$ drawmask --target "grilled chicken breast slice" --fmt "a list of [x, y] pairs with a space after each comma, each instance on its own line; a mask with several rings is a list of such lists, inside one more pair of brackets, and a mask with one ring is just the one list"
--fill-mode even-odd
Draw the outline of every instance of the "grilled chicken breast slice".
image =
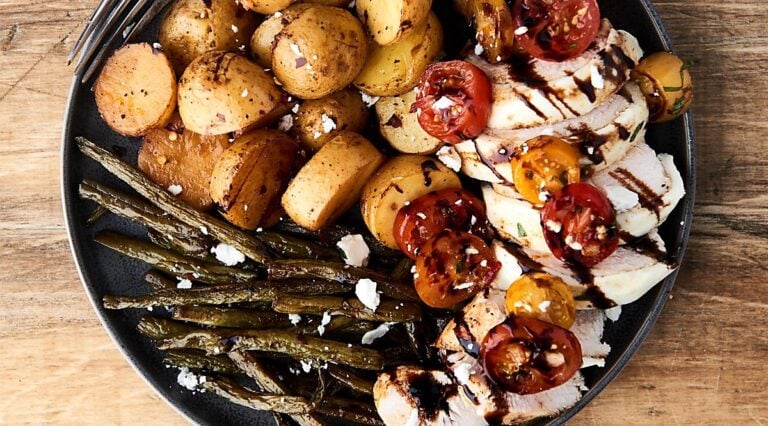
[[488, 63], [478, 56], [470, 55], [467, 59], [482, 69], [490, 78], [493, 84], [493, 107], [488, 127], [495, 129], [512, 129], [538, 126], [556, 122], [586, 114], [615, 94], [629, 78], [629, 73], [639, 61], [643, 53], [636, 38], [626, 32], [614, 29], [608, 20], [604, 19], [593, 46], [578, 57], [565, 62], [550, 62], [536, 59], [522, 60], [513, 58], [509, 63], [494, 65]]
[[646, 101], [638, 86], [630, 81], [622, 90], [596, 109], [586, 115], [539, 127], [510, 130], [498, 130], [488, 129], [486, 133], [473, 140], [468, 140], [454, 146], [461, 157], [461, 169], [464, 174], [479, 180], [494, 183], [513, 183], [512, 160], [527, 141], [542, 135], [551, 135], [560, 137], [571, 143], [578, 145], [582, 154], [582, 164], [593, 165], [596, 171], [607, 167], [623, 158], [635, 143], [644, 139], [645, 131], [649, 115]]

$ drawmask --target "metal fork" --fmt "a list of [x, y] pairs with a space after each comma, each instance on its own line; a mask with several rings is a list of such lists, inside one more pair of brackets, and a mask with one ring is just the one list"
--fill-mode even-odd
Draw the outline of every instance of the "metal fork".
[[[68, 56], [67, 61], [69, 65], [79, 53], [74, 73], [81, 78], [81, 84], [89, 81], [119, 37], [122, 37], [121, 47], [133, 39], [135, 35], [140, 34], [156, 15], [160, 13], [172, 0], [101, 0], [89, 19], [83, 32], [79, 37], [73, 49]], [[137, 22], [136, 17], [140, 16]]]

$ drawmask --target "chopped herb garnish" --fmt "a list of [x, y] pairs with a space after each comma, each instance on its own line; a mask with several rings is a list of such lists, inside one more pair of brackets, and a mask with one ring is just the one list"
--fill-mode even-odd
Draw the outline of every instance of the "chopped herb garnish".
[[466, 263], [463, 261], [458, 261], [455, 268], [456, 273], [462, 273], [466, 268]]
[[518, 237], [522, 238], [527, 237], [527, 233], [522, 224], [521, 223], [517, 223], [517, 227]]
[[629, 142], [632, 143], [636, 139], [639, 134], [639, 133], [645, 124], [645, 122], [643, 121], [635, 128], [630, 138]]

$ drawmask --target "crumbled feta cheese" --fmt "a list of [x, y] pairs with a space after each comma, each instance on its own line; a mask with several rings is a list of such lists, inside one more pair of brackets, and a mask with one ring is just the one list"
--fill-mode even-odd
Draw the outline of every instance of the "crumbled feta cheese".
[[545, 223], [546, 228], [551, 231], [555, 233], [559, 233], [562, 229], [562, 224], [559, 222], [551, 220], [547, 220]]
[[198, 376], [185, 367], [182, 367], [179, 372], [177, 379], [177, 383], [181, 386], [189, 390], [198, 390], [196, 389], [207, 380], [202, 376]]
[[288, 314], [288, 318], [291, 323], [295, 326], [299, 324], [300, 323], [302, 319], [301, 315], [297, 314]]
[[153, 49], [158, 50], [162, 50], [162, 45], [159, 43], [156, 42], [152, 44]]
[[422, 212], [420, 212], [416, 213], [416, 215], [419, 219], [424, 220], [427, 218], [426, 214]]
[[177, 289], [191, 289], [193, 284], [190, 280], [186, 279], [182, 279], [176, 284]]
[[522, 27], [518, 27], [514, 32], [514, 34], [519, 36], [522, 35], [526, 34], [528, 31], [529, 30], [527, 26], [520, 26]]
[[513, 304], [514, 308], [523, 309], [528, 312], [533, 312], [533, 308], [529, 304], [522, 301], [517, 301]]
[[237, 33], [239, 30], [239, 29], [236, 25], [232, 24], [234, 25], [231, 25], [231, 29], [233, 33]]
[[148, 306], [147, 309], [147, 311], [151, 312], [153, 311], [153, 307], [152, 306]]
[[336, 245], [342, 252], [344, 256], [345, 263], [354, 266], [362, 267], [367, 265], [370, 254], [370, 250], [365, 241], [362, 235], [358, 234], [354, 235], [350, 234], [343, 237]]
[[317, 328], [319, 335], [321, 336], [324, 334], [326, 327], [331, 321], [331, 316], [330, 314], [328, 311], [324, 312], [321, 321], [321, 323]]
[[454, 286], [454, 290], [462, 290], [470, 288], [475, 284], [471, 282], [467, 282], [465, 283], [464, 283]]
[[300, 108], [300, 104], [295, 104], [292, 108], [292, 110], [291, 110], [294, 114], [298, 112]]
[[313, 135], [314, 139], [318, 139], [323, 134], [319, 131], [315, 131]]
[[348, 5], [347, 7], [350, 8], [350, 9], [355, 7], [356, 2], [355, 0], [351, 0]]
[[572, 235], [567, 235], [565, 241], [566, 245], [573, 249], [574, 250], [579, 251], [583, 249], [583, 246], [577, 241], [573, 239]]
[[228, 266], [234, 266], [245, 261], [245, 255], [233, 247], [224, 243], [220, 243], [211, 249], [211, 253], [215, 255], [216, 259]]
[[206, 226], [200, 226], [200, 230], [203, 235], [208, 235], [208, 230]]
[[592, 65], [590, 71], [591, 69], [591, 82], [592, 86], [596, 89], [602, 89], [605, 87], [604, 83], [604, 79], [600, 71], [596, 65]]
[[445, 145], [436, 152], [437, 156], [440, 161], [450, 169], [454, 170], [456, 172], [460, 172], [462, 165], [462, 161], [461, 157], [458, 152], [454, 147], [449, 145]]
[[543, 202], [546, 202], [549, 198], [549, 193], [545, 191], [541, 191], [538, 196], [538, 199]]
[[484, 51], [484, 49], [482, 45], [478, 43], [478, 44], [475, 45], [474, 50], [475, 55], [481, 55]]
[[615, 306], [615, 307], [605, 310], [605, 314], [607, 318], [613, 322], [616, 322], [619, 318], [621, 314], [622, 310], [622, 306]]
[[472, 372], [472, 364], [467, 362], [461, 362], [453, 365], [453, 372], [454, 376], [460, 385], [464, 385], [468, 383]]
[[249, 93], [248, 89], [247, 88], [243, 90], [241, 94], [241, 97], [245, 98], [248, 97]]
[[363, 335], [362, 340], [362, 344], [369, 344], [373, 343], [376, 339], [380, 338], [387, 334], [390, 328], [394, 323], [388, 322], [380, 325], [375, 329], [367, 332]]
[[419, 416], [420, 410], [416, 408], [412, 410], [410, 415], [405, 425], [403, 426], [418, 426], [422, 424], [420, 420], [420, 414]]
[[367, 93], [361, 92], [361, 96], [363, 101], [368, 107], [372, 107], [374, 105], [379, 101], [380, 97], [368, 95]]
[[183, 191], [183, 189], [181, 185], [175, 184], [171, 184], [167, 189], [168, 192], [175, 196], [176, 196], [180, 195]]
[[294, 43], [291, 43], [289, 47], [294, 54], [299, 57], [303, 57], [304, 56], [300, 49], [298, 45]]
[[548, 365], [555, 368], [562, 366], [565, 362], [565, 358], [563, 354], [559, 352], [554, 352], [547, 351], [545, 354], [545, 359]]
[[336, 122], [330, 117], [326, 114], [322, 114], [321, 117], [321, 122], [323, 129], [323, 130], [326, 134], [337, 128]]
[[618, 213], [627, 211], [639, 205], [639, 198], [638, 194], [620, 185], [605, 185], [603, 189], [611, 203]]
[[279, 11], [278, 11], [274, 13], [274, 16], [278, 18], [282, 17], [283, 14]]
[[302, 369], [305, 373], [309, 373], [311, 371], [312, 367], [312, 362], [310, 361], [301, 360], [300, 362]]
[[465, 250], [465, 254], [469, 256], [479, 254], [479, 252], [476, 248], [472, 247], [467, 247]]
[[546, 312], [551, 304], [551, 301], [547, 300], [543, 301], [538, 305], [538, 307], [541, 312]]
[[380, 295], [377, 291], [377, 283], [369, 279], [365, 278], [358, 281], [356, 285], [355, 292], [356, 296], [365, 306], [373, 311], [377, 309], [380, 303]]
[[294, 123], [294, 118], [292, 115], [288, 114], [289, 115], [284, 115], [280, 120], [278, 124], [278, 129], [284, 132], [287, 132], [293, 127]]
[[450, 109], [454, 104], [455, 106], [455, 102], [449, 98], [445, 96], [441, 96], [437, 101], [433, 103], [432, 108], [432, 109], [437, 111]]

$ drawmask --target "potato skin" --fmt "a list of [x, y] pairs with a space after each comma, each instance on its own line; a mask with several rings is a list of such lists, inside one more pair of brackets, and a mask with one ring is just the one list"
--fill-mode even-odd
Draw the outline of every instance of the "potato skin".
[[[292, 130], [302, 146], [313, 151], [319, 150], [322, 146], [341, 132], [346, 130], [360, 133], [366, 128], [370, 113], [369, 109], [363, 102], [358, 91], [348, 90], [340, 91], [320, 99], [306, 101], [302, 103], [297, 114]], [[329, 132], [325, 132], [323, 115], [336, 126]]]
[[177, 197], [199, 211], [208, 211], [214, 206], [209, 189], [213, 166], [230, 144], [226, 135], [214, 136], [203, 136], [185, 129], [179, 115], [175, 114], [170, 123], [163, 128], [156, 128], [149, 131], [144, 138], [138, 154], [138, 168], [153, 181], [164, 188], [174, 185], [181, 185], [182, 191]]
[[96, 103], [100, 114], [107, 125], [116, 132], [122, 135], [132, 137], [142, 136], [151, 128], [164, 126], [170, 121], [177, 104], [177, 87], [176, 76], [169, 60], [163, 52], [146, 43], [127, 44], [113, 53], [102, 69], [93, 87]]
[[377, 44], [387, 46], [400, 40], [415, 28], [423, 24], [430, 12], [433, 0], [396, 0], [387, 2], [386, 6], [383, 6], [381, 0], [356, 0], [356, 6], [357, 12], [368, 32]]
[[379, 119], [379, 124], [381, 133], [391, 146], [402, 153], [427, 155], [435, 153], [443, 144], [440, 140], [428, 134], [419, 124], [417, 114], [409, 110], [416, 99], [416, 93], [413, 89], [399, 96], [381, 98], [374, 106]]
[[247, 46], [251, 37], [257, 26], [257, 18], [255, 14], [246, 11], [235, 2], [230, 0], [176, 0], [161, 22], [158, 34], [158, 39], [172, 63], [177, 74], [182, 74], [187, 66], [196, 58], [206, 52], [213, 50], [242, 51], [243, 46]]
[[214, 166], [210, 186], [210, 192], [213, 199], [217, 204], [223, 216], [231, 223], [244, 229], [253, 230], [272, 221], [271, 217], [279, 206], [280, 197], [287, 185], [298, 156], [298, 146], [292, 139], [282, 132], [270, 129], [257, 129], [239, 136], [221, 156]]
[[393, 235], [394, 222], [398, 212], [406, 203], [430, 192], [448, 188], [461, 188], [461, 183], [457, 174], [438, 161], [430, 157], [415, 155], [402, 155], [389, 160], [366, 185], [363, 191], [361, 201], [361, 208], [364, 221], [373, 235], [390, 248], [397, 249], [398, 247]]
[[320, 149], [299, 172], [289, 186], [282, 198], [282, 206], [293, 220], [301, 226], [311, 230], [317, 230], [331, 223], [358, 201], [364, 185], [386, 159], [367, 139], [358, 134], [350, 132], [342, 132]]
[[346, 10], [338, 8], [318, 5], [307, 9], [291, 22], [287, 24], [278, 36], [272, 52], [272, 69], [286, 91], [293, 95], [303, 99], [318, 99], [344, 88], [352, 82], [364, 65], [367, 51], [367, 40], [362, 25], [359, 20]]
[[260, 67], [243, 56], [228, 52], [214, 51], [206, 53], [199, 57], [186, 69], [179, 83], [179, 111], [186, 127], [195, 132], [208, 135], [215, 135], [243, 131], [266, 124], [286, 112], [288, 108], [284, 94], [275, 83], [272, 77]]
[[286, 8], [295, 2], [297, 0], [239, 0], [243, 7], [254, 12], [262, 14], [273, 14]]
[[300, 13], [313, 6], [310, 4], [298, 3], [292, 5], [278, 14], [274, 14], [268, 17], [261, 23], [254, 33], [250, 41], [250, 47], [255, 61], [260, 65], [266, 68], [272, 67], [272, 54], [273, 46], [278, 34], [282, 31], [286, 24], [292, 22]]
[[413, 88], [428, 65], [437, 59], [443, 48], [443, 31], [439, 19], [431, 12], [426, 22], [395, 43], [387, 46], [372, 46], [370, 50], [364, 67], [355, 80], [354, 84], [366, 93], [376, 96], [392, 96], [401, 94]]

